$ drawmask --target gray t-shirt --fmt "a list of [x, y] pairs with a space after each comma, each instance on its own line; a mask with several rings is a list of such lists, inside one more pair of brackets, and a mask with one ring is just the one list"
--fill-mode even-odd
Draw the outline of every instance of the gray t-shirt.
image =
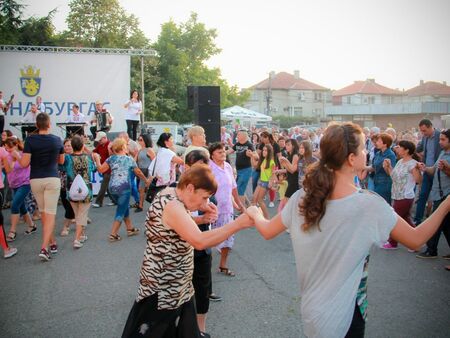
[[[438, 164], [440, 160], [444, 160], [450, 163], [450, 152], [441, 151], [441, 152], [435, 164], [434, 165], [435, 169], [435, 173], [434, 175], [432, 188], [430, 194], [430, 199], [433, 201], [437, 201], [441, 199], [439, 188], [438, 173]], [[446, 174], [441, 171], [440, 173], [441, 187], [444, 197], [450, 193], [450, 178]]]
[[320, 231], [316, 226], [307, 232], [301, 230], [304, 218], [299, 214], [298, 201], [305, 195], [302, 188], [291, 197], [281, 214], [283, 223], [290, 232], [296, 263], [301, 299], [301, 316], [305, 335], [309, 337], [344, 337], [349, 329], [353, 316], [358, 288], [363, 277], [363, 270], [365, 261], [373, 244], [379, 244], [387, 240], [391, 231], [395, 225], [398, 217], [391, 207], [380, 196], [364, 190], [360, 190], [344, 198], [327, 202], [325, 215], [320, 222]]

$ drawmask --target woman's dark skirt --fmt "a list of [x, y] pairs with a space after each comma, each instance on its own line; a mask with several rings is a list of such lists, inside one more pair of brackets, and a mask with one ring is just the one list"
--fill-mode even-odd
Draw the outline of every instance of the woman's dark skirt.
[[135, 302], [128, 317], [122, 336], [123, 338], [128, 337], [168, 338], [201, 338], [200, 332], [197, 324], [195, 303], [194, 302], [194, 297], [176, 309], [166, 310], [157, 310], [157, 293], [138, 302]]

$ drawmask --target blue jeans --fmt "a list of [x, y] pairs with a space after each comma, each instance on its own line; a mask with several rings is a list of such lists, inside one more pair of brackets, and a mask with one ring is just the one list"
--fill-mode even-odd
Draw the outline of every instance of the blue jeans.
[[244, 196], [248, 183], [249, 180], [252, 175], [252, 167], [247, 167], [249, 168], [245, 168], [237, 170], [237, 181], [236, 179], [238, 194], [240, 196]]
[[25, 198], [29, 193], [31, 189], [30, 185], [28, 184], [17, 188], [13, 188], [13, 197], [11, 209], [11, 214], [19, 214], [22, 216], [27, 214], [27, 210], [25, 204]]
[[253, 192], [255, 191], [258, 183], [258, 181], [260, 177], [260, 172], [253, 170], [252, 173], [252, 186]]
[[120, 194], [115, 193], [111, 193], [111, 194], [113, 198], [117, 203], [117, 207], [115, 215], [115, 221], [123, 222], [123, 218], [124, 219], [129, 217], [129, 204], [131, 195], [131, 191], [129, 189], [128, 191], [124, 191]]
[[421, 187], [418, 200], [417, 199], [416, 214], [414, 220], [415, 225], [416, 224], [420, 224], [422, 221], [424, 214], [425, 209], [428, 199], [432, 186], [434, 176], [426, 173], [424, 173]]

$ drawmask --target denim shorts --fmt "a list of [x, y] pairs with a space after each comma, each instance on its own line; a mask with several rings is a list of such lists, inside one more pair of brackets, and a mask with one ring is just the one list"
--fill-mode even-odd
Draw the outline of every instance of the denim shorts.
[[258, 186], [262, 186], [260, 187], [267, 189], [269, 188], [269, 182], [265, 182], [260, 180], [258, 182]]
[[11, 214], [19, 214], [22, 216], [28, 213], [25, 204], [25, 198], [29, 193], [31, 189], [30, 185], [26, 184], [17, 188], [12, 188], [13, 192], [13, 198], [11, 208]]
[[241, 196], [245, 195], [245, 193], [249, 180], [252, 175], [252, 169], [253, 168], [250, 167], [246, 168], [237, 170], [237, 181], [236, 179], [238, 195]]

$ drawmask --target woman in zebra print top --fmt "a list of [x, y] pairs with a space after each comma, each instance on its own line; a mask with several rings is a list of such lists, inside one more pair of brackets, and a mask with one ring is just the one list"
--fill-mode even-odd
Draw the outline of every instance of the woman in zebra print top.
[[201, 232], [190, 215], [190, 211], [200, 210], [213, 213], [218, 212], [208, 202], [209, 197], [217, 191], [217, 184], [209, 166], [202, 164], [195, 164], [182, 175], [176, 188], [166, 188], [156, 196], [147, 213], [146, 226], [147, 245], [140, 273], [140, 284], [137, 298], [130, 312], [122, 337], [129, 337], [139, 336], [156, 338], [161, 337], [201, 337], [207, 334], [200, 333], [197, 323], [193, 296], [194, 292], [192, 283], [193, 265], [193, 249], [201, 250], [218, 244], [237, 232], [254, 224], [245, 213], [235, 220], [220, 228], [209, 231]]

